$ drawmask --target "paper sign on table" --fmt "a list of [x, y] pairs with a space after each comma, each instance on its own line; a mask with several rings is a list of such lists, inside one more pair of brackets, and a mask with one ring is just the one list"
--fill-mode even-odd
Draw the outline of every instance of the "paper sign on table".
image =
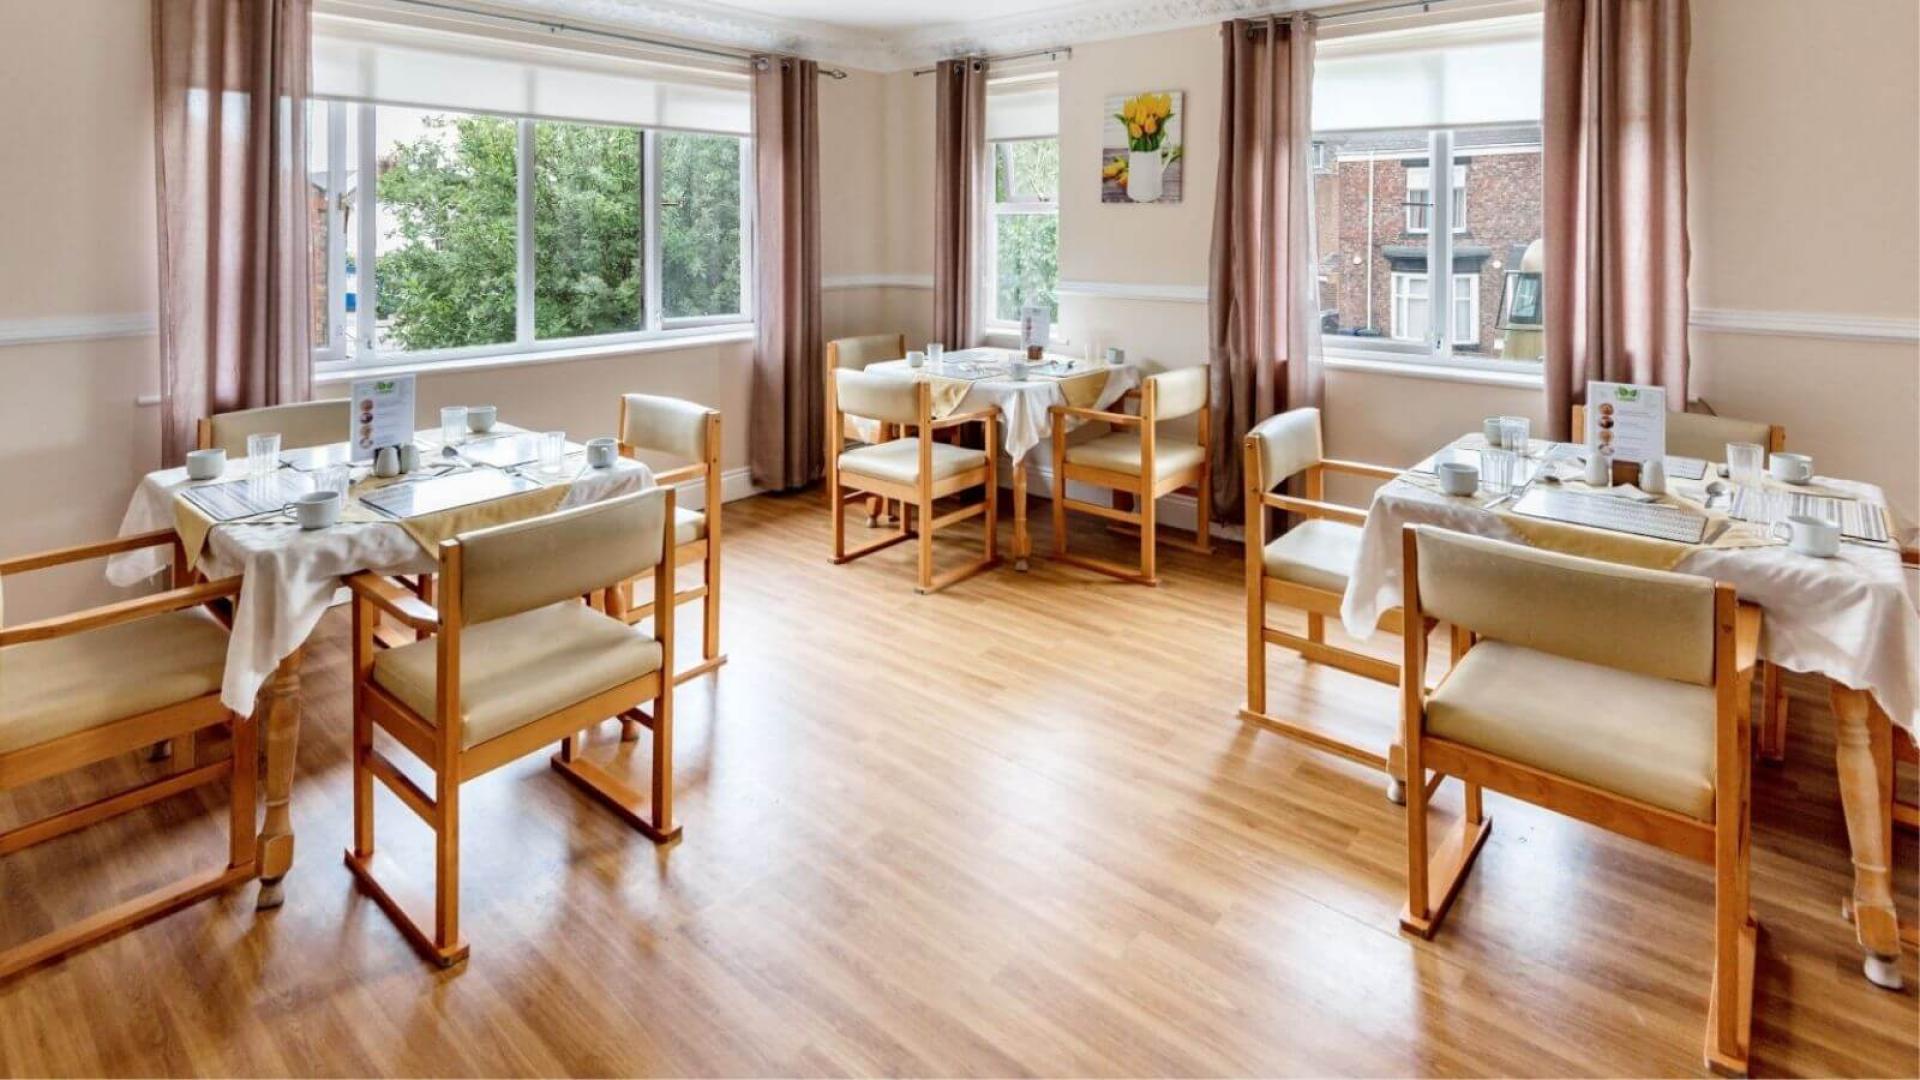
[[1588, 446], [1597, 446], [1602, 455], [1612, 460], [1638, 463], [1665, 456], [1665, 390], [1659, 387], [1592, 381], [1587, 384], [1584, 440]]
[[351, 460], [356, 463], [370, 462], [379, 448], [412, 442], [415, 430], [415, 377], [410, 374], [390, 377], [356, 380], [351, 384], [350, 427], [347, 439], [351, 446]]
[[1036, 348], [1044, 349], [1050, 336], [1050, 309], [1044, 305], [1031, 304], [1021, 307], [1021, 331], [1023, 347], [1030, 350]]

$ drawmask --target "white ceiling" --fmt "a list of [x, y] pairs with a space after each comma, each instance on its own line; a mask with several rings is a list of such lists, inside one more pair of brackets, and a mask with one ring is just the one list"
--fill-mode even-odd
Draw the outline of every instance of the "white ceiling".
[[479, 4], [746, 49], [789, 52], [830, 63], [877, 71], [893, 71], [956, 55], [1024, 52], [1310, 6], [1311, 0], [725, 0], [724, 4], [697, 0], [471, 0]]

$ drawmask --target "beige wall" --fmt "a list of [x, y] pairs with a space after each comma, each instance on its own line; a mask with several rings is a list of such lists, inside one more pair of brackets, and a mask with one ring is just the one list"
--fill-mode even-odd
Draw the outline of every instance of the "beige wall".
[[[151, 315], [155, 309], [154, 170], [147, 5], [116, 0], [13, 0], [0, 6], [0, 145], [6, 149], [0, 173], [0, 326], [18, 326], [15, 320]], [[0, 554], [16, 554], [113, 536], [136, 478], [159, 462], [158, 411], [135, 400], [158, 389], [155, 337], [139, 336], [12, 346], [0, 343], [0, 469], [10, 510], [0, 521]], [[45, 616], [78, 598], [95, 601], [108, 595], [98, 562], [71, 569], [36, 573], [5, 582], [8, 621]]]

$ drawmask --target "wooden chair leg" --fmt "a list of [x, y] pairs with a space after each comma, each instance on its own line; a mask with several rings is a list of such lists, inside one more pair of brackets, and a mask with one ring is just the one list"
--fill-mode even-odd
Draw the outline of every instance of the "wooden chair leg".
[[353, 793], [353, 854], [364, 863], [372, 859], [375, 849], [373, 779], [368, 760], [372, 747], [372, 722], [361, 709], [355, 708], [353, 720], [352, 773]]
[[934, 509], [931, 497], [924, 497], [917, 507], [919, 530], [917, 537], [918, 559], [918, 590], [923, 593], [930, 591], [933, 584], [933, 533]]
[[445, 774], [454, 766], [448, 762], [443, 769], [436, 798], [435, 891], [434, 943], [440, 965], [449, 966], [465, 956], [465, 948], [460, 939], [459, 916], [459, 897], [460, 881], [459, 850], [460, 838], [458, 781]]
[[702, 601], [703, 626], [702, 651], [703, 661], [714, 661], [720, 656], [720, 581], [719, 562], [710, 551], [708, 558], [703, 561], [703, 574], [707, 591]]
[[[1431, 938], [1437, 927], [1436, 913], [1429, 906], [1429, 864], [1427, 828], [1428, 794], [1424, 783], [1407, 784], [1404, 805], [1406, 825], [1407, 903], [1400, 917], [1401, 928], [1422, 938]], [[1420, 758], [1417, 745], [1407, 746], [1410, 776], [1418, 766]]]
[[[1408, 813], [1409, 905], [1401, 914], [1401, 928], [1424, 939], [1431, 939], [1448, 912], [1490, 831], [1490, 820], [1483, 814], [1481, 788], [1476, 784], [1465, 784], [1465, 809], [1459, 822], [1429, 859], [1425, 852], [1426, 839], [1425, 816], [1431, 793], [1443, 778], [1436, 776], [1433, 783], [1406, 783], [1404, 787]], [[1409, 765], [1409, 776], [1416, 775]]]
[[1067, 555], [1066, 481], [1064, 474], [1064, 437], [1056, 423], [1053, 463], [1053, 485], [1051, 514], [1053, 530], [1052, 550], [1055, 557]]
[[1784, 762], [1786, 754], [1787, 701], [1778, 666], [1761, 660], [1759, 664], [1761, 679], [1761, 717], [1759, 733], [1759, 755], [1762, 760], [1772, 764]]
[[830, 477], [828, 482], [833, 556], [836, 562], [844, 559], [846, 550], [843, 493], [836, 479]]
[[1196, 500], [1196, 536], [1195, 540], [1198, 552], [1204, 554], [1211, 554], [1211, 467], [1203, 457]]
[[1143, 480], [1141, 491], [1137, 498], [1141, 523], [1140, 554], [1140, 572], [1148, 585], [1158, 585], [1156, 565], [1156, 544], [1157, 524], [1156, 501], [1152, 494], [1151, 482]]
[[672, 679], [663, 679], [661, 693], [655, 698], [652, 729], [651, 820], [654, 837], [675, 837], [680, 832], [674, 822]]

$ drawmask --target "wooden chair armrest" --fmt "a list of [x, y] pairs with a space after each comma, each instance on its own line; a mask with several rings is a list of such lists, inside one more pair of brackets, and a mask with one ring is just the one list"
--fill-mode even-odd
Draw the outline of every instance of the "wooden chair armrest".
[[1367, 516], [1365, 512], [1347, 506], [1271, 493], [1263, 495], [1263, 503], [1268, 506], [1298, 513], [1313, 518], [1323, 518], [1355, 525], [1364, 525]]
[[1050, 412], [1055, 418], [1076, 417], [1088, 420], [1103, 421], [1111, 424], [1138, 426], [1142, 424], [1142, 418], [1136, 415], [1085, 408], [1067, 405], [1055, 405], [1050, 407]]
[[1397, 478], [1403, 470], [1360, 462], [1336, 459], [1323, 459], [1319, 464], [1327, 470], [1388, 480]]
[[1900, 553], [1903, 564], [1912, 567], [1920, 567], [1920, 548], [1902, 548]]
[[173, 530], [169, 528], [102, 541], [0, 560], [0, 576], [12, 575], [69, 563], [112, 555], [173, 542], [176, 538]]
[[211, 582], [206, 582], [93, 608], [83, 611], [0, 629], [0, 647], [61, 637], [201, 605], [216, 599], [238, 596], [242, 578], [235, 576]]
[[998, 409], [992, 407], [961, 414], [952, 414], [944, 418], [932, 421], [929, 426], [931, 430], [939, 430], [975, 422], [982, 422], [998, 416]]
[[365, 599], [413, 630], [424, 633], [438, 632], [439, 627], [438, 612], [420, 600], [417, 596], [385, 577], [368, 571], [361, 571], [348, 576], [343, 581], [354, 595]]
[[1758, 647], [1764, 620], [1763, 609], [1753, 604], [1742, 602], [1736, 607], [1735, 640], [1735, 670], [1744, 673], [1754, 669], [1757, 661]]
[[656, 473], [653, 478], [657, 486], [668, 486], [703, 478], [706, 472], [706, 466], [702, 463], [696, 463]]

